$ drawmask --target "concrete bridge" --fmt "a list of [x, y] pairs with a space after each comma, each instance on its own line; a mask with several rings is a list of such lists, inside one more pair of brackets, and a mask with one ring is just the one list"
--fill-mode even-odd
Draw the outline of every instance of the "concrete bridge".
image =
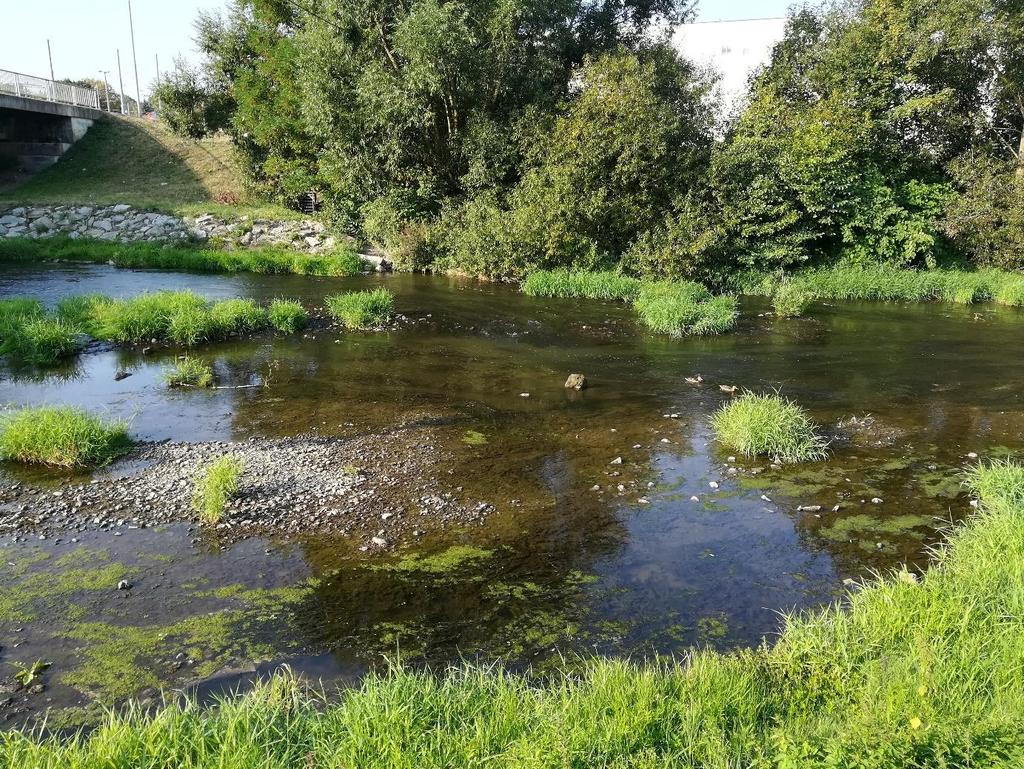
[[32, 172], [53, 164], [80, 138], [103, 113], [99, 108], [99, 93], [93, 90], [7, 71], [0, 69], [0, 157], [0, 164], [11, 165]]

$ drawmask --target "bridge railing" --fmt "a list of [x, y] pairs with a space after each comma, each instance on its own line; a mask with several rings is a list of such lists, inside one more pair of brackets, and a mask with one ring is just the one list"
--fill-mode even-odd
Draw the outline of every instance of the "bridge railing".
[[5, 93], [19, 97], [67, 104], [100, 109], [100, 96], [96, 90], [58, 82], [0, 69], [0, 93]]

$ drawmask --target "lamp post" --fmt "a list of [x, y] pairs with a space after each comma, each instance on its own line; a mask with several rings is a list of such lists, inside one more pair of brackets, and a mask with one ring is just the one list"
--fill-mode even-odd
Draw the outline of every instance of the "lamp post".
[[109, 70], [102, 70], [100, 74], [103, 74], [104, 90], [106, 106], [106, 110], [108, 113], [111, 111], [110, 106], [110, 98], [108, 81], [107, 77], [109, 73]]

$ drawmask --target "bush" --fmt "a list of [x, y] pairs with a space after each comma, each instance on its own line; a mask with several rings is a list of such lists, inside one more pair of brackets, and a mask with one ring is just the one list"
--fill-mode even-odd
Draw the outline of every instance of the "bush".
[[204, 523], [212, 524], [220, 521], [227, 503], [237, 494], [241, 476], [244, 470], [244, 463], [242, 459], [227, 455], [214, 460], [197, 479], [193, 495], [193, 505]]
[[131, 446], [126, 423], [121, 421], [107, 422], [79, 408], [71, 407], [40, 406], [23, 408], [0, 416], [0, 459], [63, 468], [85, 467], [105, 464], [129, 450]]
[[780, 284], [773, 294], [773, 307], [776, 314], [782, 317], [797, 317], [803, 315], [811, 300], [810, 296], [804, 289], [793, 281]]
[[214, 374], [211, 366], [201, 359], [186, 356], [177, 360], [172, 368], [165, 373], [165, 380], [169, 387], [198, 387], [205, 388], [212, 387], [214, 383]]
[[268, 316], [271, 326], [279, 331], [287, 333], [295, 333], [305, 328], [308, 323], [308, 315], [302, 304], [296, 300], [274, 299], [269, 307]]
[[522, 291], [530, 296], [580, 298], [632, 301], [637, 295], [640, 289], [640, 280], [613, 272], [595, 272], [563, 270], [542, 270], [531, 272], [522, 285]]
[[825, 459], [828, 455], [828, 441], [819, 434], [816, 427], [804, 410], [791, 401], [776, 394], [758, 394], [747, 391], [718, 410], [713, 416], [711, 422], [717, 438], [723, 445], [746, 456], [767, 456], [777, 461], [794, 462]]
[[370, 290], [345, 293], [326, 297], [327, 308], [331, 315], [346, 327], [352, 329], [366, 329], [384, 326], [393, 317], [394, 295], [384, 287]]
[[641, 284], [634, 306], [645, 325], [656, 331], [676, 336], [722, 333], [733, 327], [737, 314], [736, 298], [729, 296], [714, 297], [703, 285], [685, 281], [660, 281]]

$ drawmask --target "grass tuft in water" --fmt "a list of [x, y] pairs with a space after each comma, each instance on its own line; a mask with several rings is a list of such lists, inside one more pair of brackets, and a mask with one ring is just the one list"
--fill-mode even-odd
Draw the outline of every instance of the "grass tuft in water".
[[812, 298], [809, 292], [796, 283], [790, 281], [779, 285], [775, 290], [772, 298], [774, 312], [781, 317], [798, 317], [803, 315]]
[[186, 356], [177, 360], [173, 366], [165, 373], [164, 377], [168, 386], [173, 388], [180, 387], [189, 387], [208, 388], [214, 385], [214, 375], [212, 367], [205, 361], [199, 358]]
[[[826, 609], [788, 616], [776, 643], [729, 653], [694, 651], [681, 660], [648, 662], [595, 658], [551, 677], [510, 673], [499, 667], [462, 666], [441, 673], [398, 666], [371, 674], [329, 700], [287, 672], [259, 683], [246, 695], [222, 697], [213, 707], [178, 697], [157, 711], [129, 704], [93, 730], [76, 735], [0, 732], [0, 765], [38, 769], [130, 767], [281, 767], [330, 766], [381, 769], [397, 767], [552, 769], [569, 766], [650, 769], [705, 769], [709, 767], [878, 767], [1012, 767], [1024, 763], [1024, 678], [1020, 674], [1024, 640], [1018, 619], [1024, 600], [1024, 467], [999, 464], [975, 469], [970, 482], [982, 501], [978, 514], [935, 553], [934, 564], [919, 578], [906, 572], [867, 583]], [[703, 629], [718, 634], [718, 622], [704, 620]]]
[[7, 355], [20, 362], [37, 365], [51, 364], [74, 353], [78, 348], [78, 333], [76, 328], [56, 318], [48, 317], [31, 317], [8, 329], [0, 345], [0, 354]]
[[241, 476], [244, 470], [244, 463], [242, 459], [229, 455], [225, 455], [213, 461], [197, 479], [193, 495], [193, 506], [204, 523], [215, 524], [221, 520], [226, 505], [238, 492]]
[[689, 335], [712, 334], [722, 333], [731, 329], [737, 316], [737, 304], [735, 298], [730, 296], [714, 296], [702, 285], [686, 281], [660, 281], [643, 283], [633, 304], [642, 321], [652, 330], [678, 337]]
[[271, 302], [268, 313], [270, 325], [277, 330], [286, 333], [295, 333], [305, 328], [308, 323], [308, 315], [300, 302], [294, 300], [276, 299]]
[[640, 280], [609, 271], [599, 272], [561, 270], [540, 270], [530, 273], [522, 285], [521, 290], [529, 296], [597, 299], [631, 301], [637, 296], [640, 288]]
[[394, 295], [387, 289], [380, 287], [372, 290], [349, 292], [326, 297], [327, 308], [331, 315], [349, 329], [368, 329], [383, 326], [393, 317]]
[[103, 465], [129, 450], [131, 446], [126, 423], [119, 421], [108, 422], [79, 408], [67, 406], [39, 406], [23, 408], [0, 416], [0, 459], [30, 464], [69, 468]]
[[712, 417], [711, 422], [717, 438], [725, 446], [749, 457], [765, 456], [785, 462], [815, 461], [828, 458], [828, 441], [819, 434], [813, 422], [800, 406], [776, 393], [764, 394], [746, 392], [720, 408]]

